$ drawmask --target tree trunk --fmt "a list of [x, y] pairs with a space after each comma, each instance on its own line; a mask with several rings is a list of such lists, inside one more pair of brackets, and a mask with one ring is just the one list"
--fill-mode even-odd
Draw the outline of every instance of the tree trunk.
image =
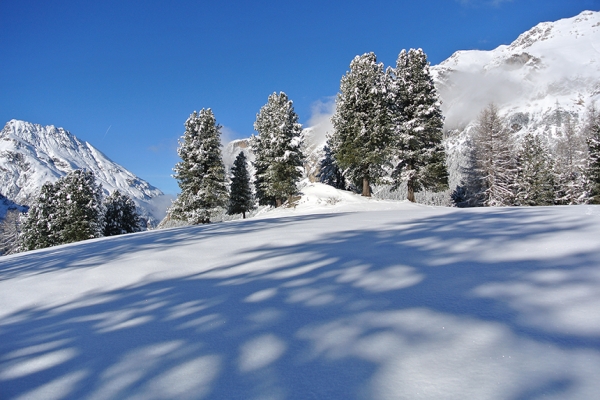
[[243, 211], [242, 214], [243, 215], [243, 219], [247, 218], [245, 216], [245, 211]]
[[277, 198], [276, 201], [276, 208], [280, 207], [282, 204], [282, 203], [281, 199]]
[[362, 192], [362, 196], [369, 197], [371, 197], [371, 193], [368, 179], [367, 178], [363, 178], [363, 185]]
[[407, 198], [409, 201], [414, 203], [415, 201], [414, 188], [412, 182], [409, 180], [407, 183]]

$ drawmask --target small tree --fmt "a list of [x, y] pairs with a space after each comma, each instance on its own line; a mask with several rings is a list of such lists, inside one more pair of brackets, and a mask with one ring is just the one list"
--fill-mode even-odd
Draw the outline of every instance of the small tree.
[[253, 128], [258, 132], [258, 136], [254, 136], [252, 142], [252, 148], [255, 154], [255, 186], [259, 204], [279, 206], [297, 192], [297, 184], [301, 177], [304, 158], [301, 150], [302, 140], [302, 126], [298, 122], [298, 116], [294, 110], [292, 102], [284, 92], [274, 93], [269, 96], [267, 104], [263, 106], [257, 115]]
[[387, 174], [386, 167], [392, 165], [389, 161], [391, 139], [392, 141], [390, 116], [388, 109], [390, 100], [388, 92], [388, 76], [384, 73], [383, 64], [378, 63], [374, 53], [368, 53], [354, 58], [350, 65], [350, 71], [341, 78], [340, 89], [336, 99], [336, 110], [332, 119], [334, 131], [328, 138], [328, 145], [337, 164], [344, 172], [344, 176], [353, 182], [359, 183], [362, 187], [362, 196], [371, 196], [371, 185]]
[[254, 208], [254, 204], [252, 190], [250, 180], [250, 175], [247, 168], [247, 162], [245, 154], [240, 151], [234, 162], [231, 172], [232, 173], [229, 203], [227, 214], [232, 215], [241, 213], [245, 220], [246, 213]]
[[346, 190], [346, 183], [345, 179], [332, 154], [331, 149], [326, 144], [323, 149], [325, 156], [321, 161], [319, 165], [319, 171], [317, 177], [321, 183], [324, 183], [338, 189]]
[[529, 133], [524, 138], [522, 147], [518, 153], [516, 158], [517, 172], [515, 184], [515, 201], [516, 205], [529, 206], [546, 206], [553, 205], [555, 196], [554, 189], [555, 184], [553, 170], [553, 164], [548, 152], [541, 142], [540, 138]]
[[129, 196], [122, 194], [118, 190], [114, 190], [103, 202], [106, 211], [105, 214], [105, 219], [104, 236], [111, 236], [137, 232], [141, 231], [140, 220], [135, 204]]
[[202, 109], [199, 113], [193, 112], [185, 123], [185, 131], [179, 142], [178, 154], [183, 160], [175, 165], [175, 176], [182, 191], [169, 210], [170, 217], [194, 224], [203, 223], [209, 223], [212, 217], [217, 214], [226, 205], [228, 196], [225, 180], [225, 169], [222, 159], [220, 145], [221, 126], [217, 124], [212, 109]]
[[413, 203], [415, 199], [414, 193], [423, 189], [438, 191], [448, 189], [448, 173], [446, 167], [446, 154], [442, 143], [443, 135], [443, 119], [439, 100], [429, 68], [429, 63], [425, 54], [421, 49], [416, 50], [412, 49], [407, 52], [403, 50], [397, 59], [396, 68], [392, 70], [391, 91], [393, 100], [390, 107], [394, 129], [396, 155], [399, 161], [392, 174], [395, 189], [399, 187], [401, 183], [406, 182], [407, 186], [407, 199]]

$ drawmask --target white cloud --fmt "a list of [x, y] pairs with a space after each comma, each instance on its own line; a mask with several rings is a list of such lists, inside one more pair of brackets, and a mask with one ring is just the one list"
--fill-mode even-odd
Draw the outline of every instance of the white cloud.
[[331, 96], [314, 102], [311, 107], [311, 115], [305, 127], [308, 128], [308, 127], [312, 128], [311, 140], [315, 146], [325, 142], [327, 134], [333, 132], [333, 126], [331, 122], [331, 118], [335, 111], [335, 96]]
[[237, 132], [230, 128], [226, 126], [222, 126], [221, 131], [221, 142], [223, 147], [233, 140], [237, 139], [241, 137]]

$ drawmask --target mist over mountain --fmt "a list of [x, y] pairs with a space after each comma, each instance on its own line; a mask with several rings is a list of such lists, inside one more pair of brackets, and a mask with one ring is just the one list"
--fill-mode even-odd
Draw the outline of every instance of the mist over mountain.
[[568, 120], [577, 129], [585, 120], [587, 109], [596, 103], [600, 95], [600, 12], [584, 11], [579, 15], [554, 22], [544, 22], [523, 33], [509, 45], [502, 45], [491, 51], [458, 51], [449, 58], [431, 69], [441, 99], [448, 139], [447, 143], [451, 186], [457, 185], [460, 178], [460, 157], [470, 130], [474, 125], [481, 110], [491, 103], [495, 104], [503, 117], [518, 139], [528, 132], [541, 137], [551, 148], [561, 136], [564, 123]]

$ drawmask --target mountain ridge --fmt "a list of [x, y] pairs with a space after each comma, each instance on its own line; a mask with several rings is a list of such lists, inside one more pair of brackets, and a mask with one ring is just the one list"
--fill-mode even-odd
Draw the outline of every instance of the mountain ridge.
[[75, 169], [86, 169], [94, 172], [98, 182], [102, 184], [105, 194], [118, 190], [130, 196], [136, 203], [142, 215], [153, 225], [162, 219], [161, 211], [156, 202], [165, 195], [160, 190], [113, 161], [89, 143], [81, 140], [63, 128], [58, 128], [53, 125], [44, 126], [24, 121], [14, 119], [6, 123], [0, 134], [0, 170], [3, 174], [0, 178], [0, 193], [19, 205], [30, 205], [40, 188], [46, 182], [53, 183]]

